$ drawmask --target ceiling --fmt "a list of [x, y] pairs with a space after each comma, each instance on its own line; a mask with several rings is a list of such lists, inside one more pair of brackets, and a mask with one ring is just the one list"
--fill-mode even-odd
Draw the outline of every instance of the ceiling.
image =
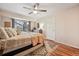
[[30, 10], [22, 8], [25, 7], [33, 8], [31, 7], [35, 4], [33, 3], [0, 3], [0, 9], [6, 10], [12, 12], [24, 15], [32, 17], [36, 19], [49, 15], [51, 15], [57, 11], [60, 10], [64, 9], [75, 6], [75, 5], [79, 5], [76, 3], [40, 3], [40, 4], [39, 8], [42, 9], [46, 9], [48, 11], [44, 13], [45, 12], [41, 12], [37, 14], [29, 14], [31, 15], [27, 14], [32, 11]]

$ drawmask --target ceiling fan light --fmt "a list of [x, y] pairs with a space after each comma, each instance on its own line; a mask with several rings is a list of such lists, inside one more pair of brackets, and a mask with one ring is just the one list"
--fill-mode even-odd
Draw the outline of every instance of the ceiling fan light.
[[37, 14], [37, 11], [33, 11], [34, 14]]

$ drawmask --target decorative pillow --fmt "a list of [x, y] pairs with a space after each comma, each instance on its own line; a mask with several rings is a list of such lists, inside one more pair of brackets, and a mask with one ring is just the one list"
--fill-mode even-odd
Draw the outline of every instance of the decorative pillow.
[[7, 33], [9, 37], [11, 37], [15, 36], [10, 29], [11, 28], [5, 28], [5, 30]]
[[16, 31], [18, 36], [19, 35], [21, 34], [21, 30], [18, 28]]
[[17, 34], [16, 29], [12, 28], [5, 28], [5, 30], [10, 38], [11, 37], [18, 35]]
[[4, 39], [9, 38], [9, 37], [4, 28], [0, 27], [0, 39]]
[[17, 34], [17, 32], [15, 28], [11, 28], [10, 30], [11, 30], [13, 35], [16, 36]]

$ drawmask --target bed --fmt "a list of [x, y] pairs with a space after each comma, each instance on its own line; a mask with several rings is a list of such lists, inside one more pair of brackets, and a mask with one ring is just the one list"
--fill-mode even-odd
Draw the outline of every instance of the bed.
[[21, 48], [25, 46], [27, 46], [31, 44], [34, 46], [36, 46], [38, 43], [43, 44], [45, 36], [44, 38], [43, 34], [30, 32], [23, 32], [19, 35], [18, 35], [8, 38], [4, 39], [0, 39], [0, 55], [10, 52], [14, 50], [20, 49]]

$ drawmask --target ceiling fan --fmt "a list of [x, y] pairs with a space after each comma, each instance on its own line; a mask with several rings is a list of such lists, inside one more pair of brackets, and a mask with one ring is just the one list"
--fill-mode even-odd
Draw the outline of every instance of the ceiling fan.
[[41, 5], [39, 3], [35, 3], [33, 7], [34, 8], [23, 7], [24, 9], [33, 10], [27, 14], [33, 14], [31, 13], [37, 14], [39, 12], [47, 12], [47, 10], [39, 9], [39, 5]]

